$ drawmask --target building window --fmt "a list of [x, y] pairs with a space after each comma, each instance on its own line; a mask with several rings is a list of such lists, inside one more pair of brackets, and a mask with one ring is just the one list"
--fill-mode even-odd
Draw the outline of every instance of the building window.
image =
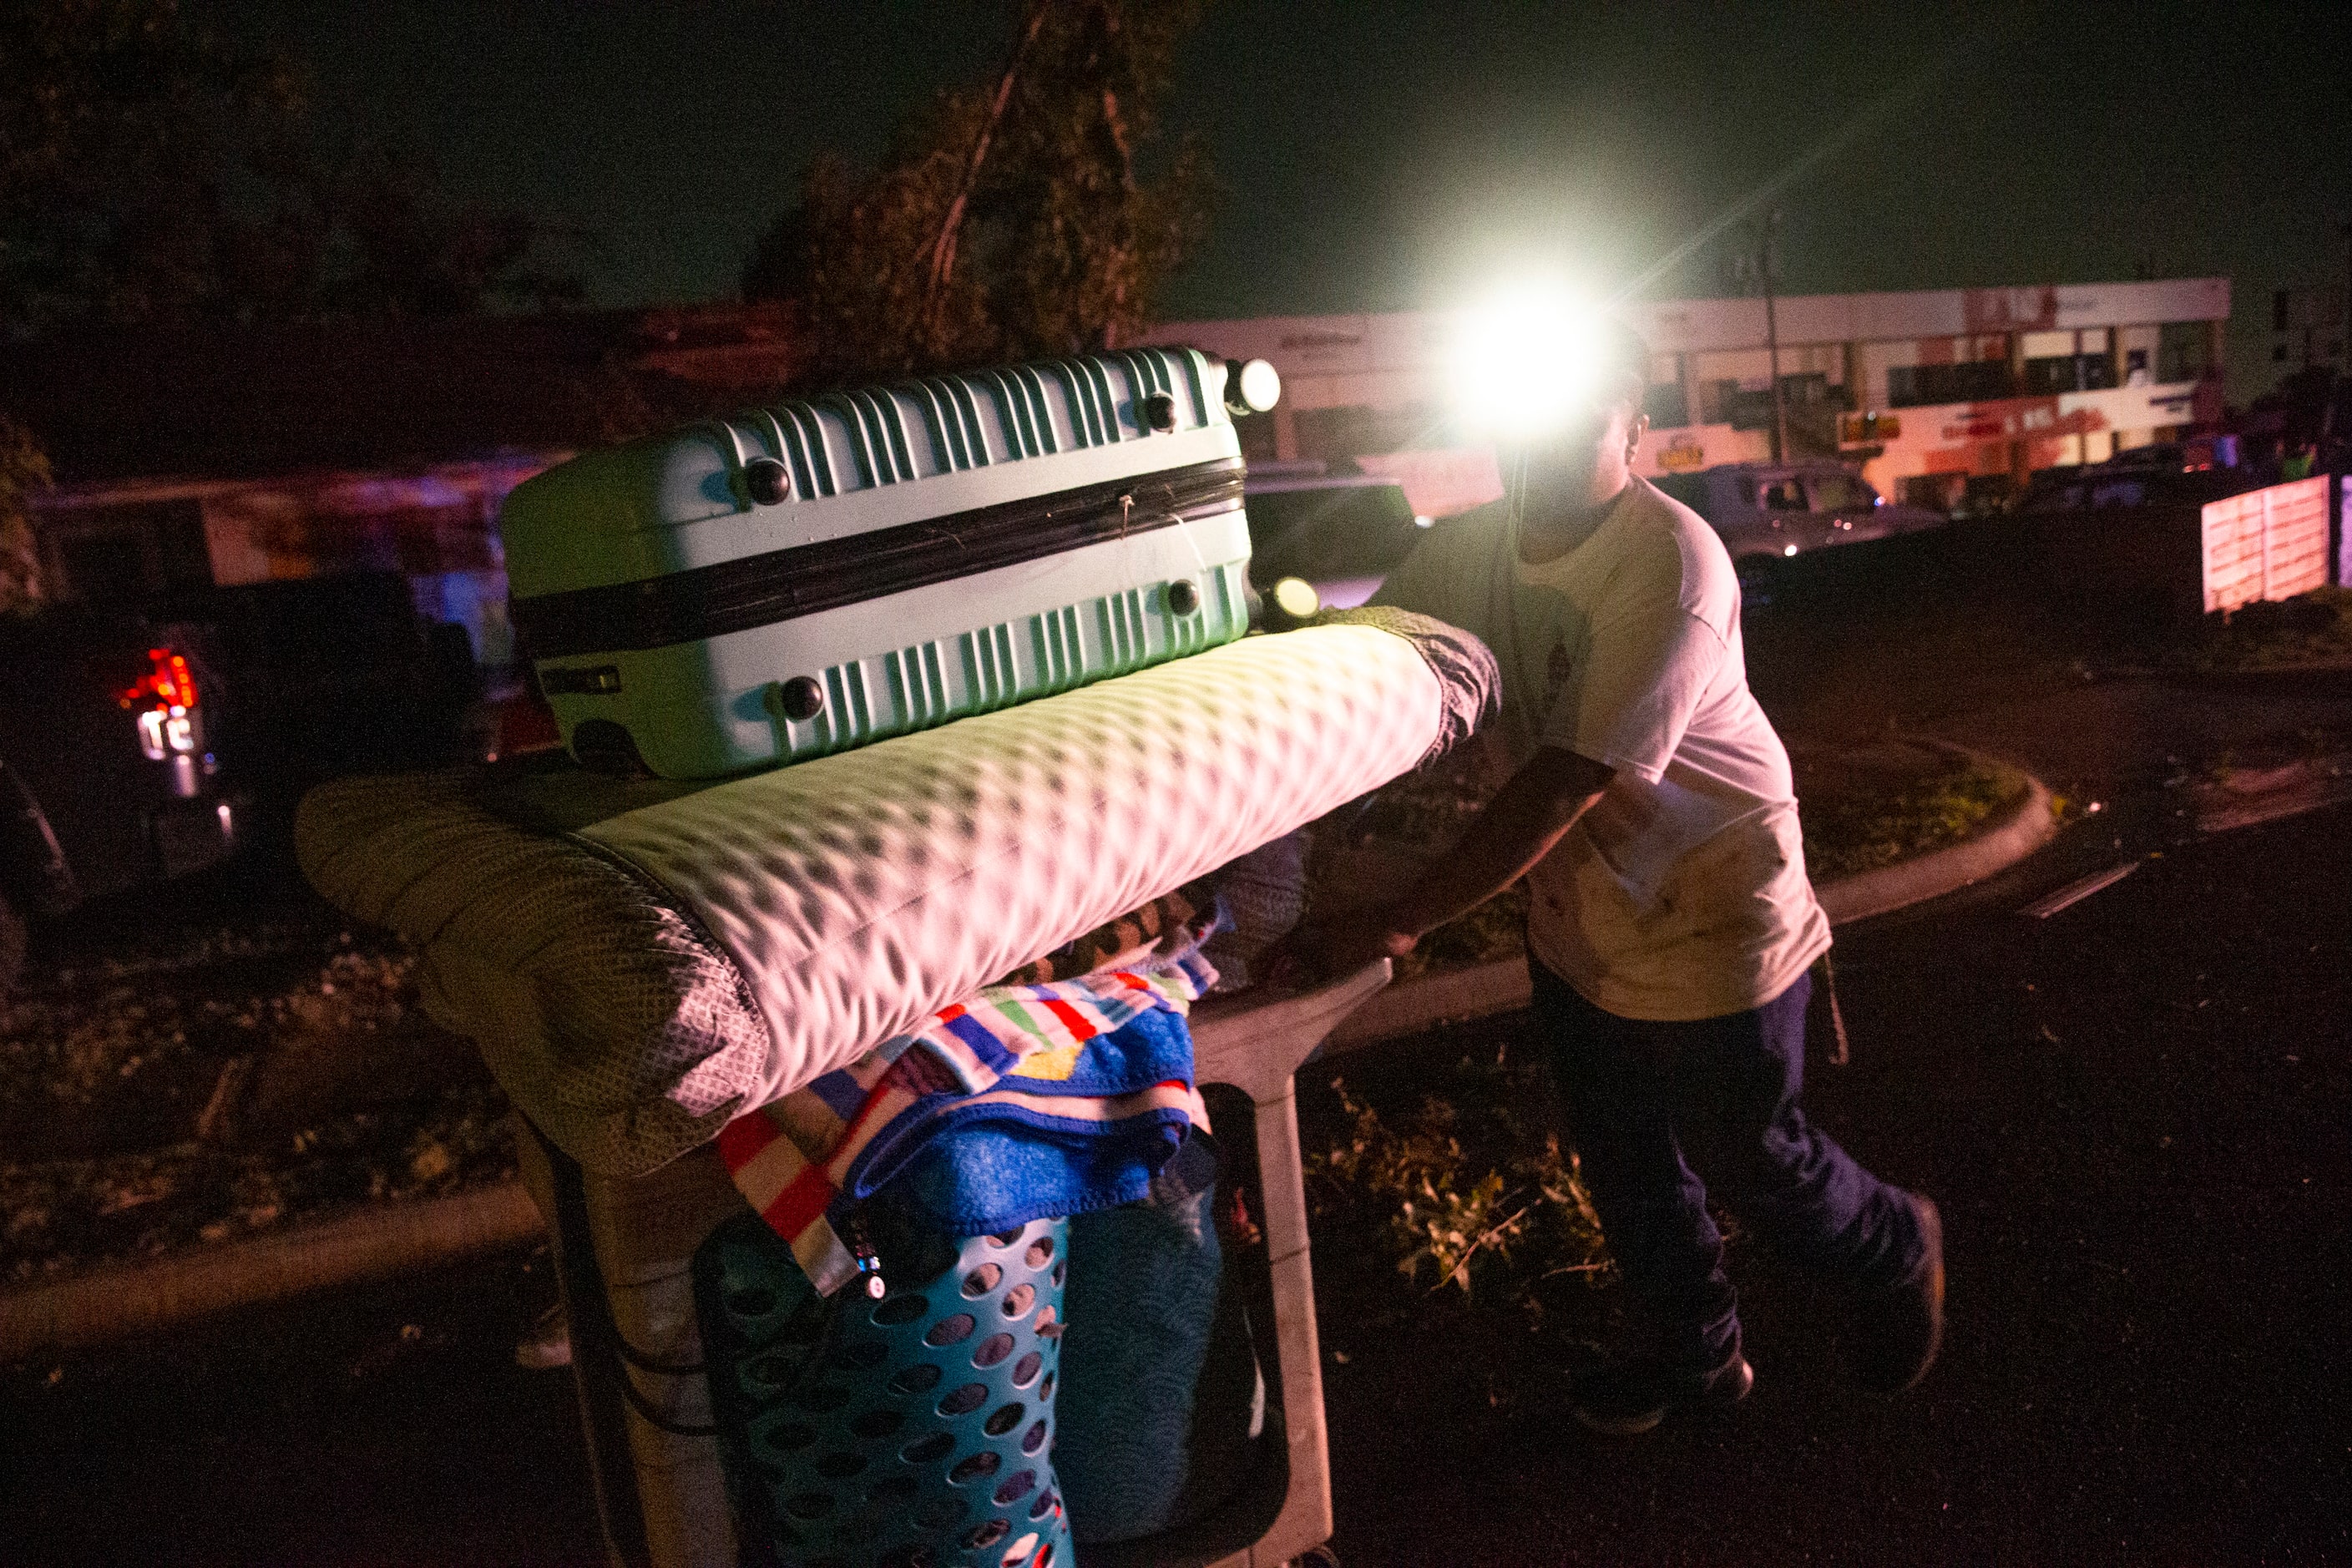
[[2018, 487], [2014, 478], [2010, 474], [1971, 475], [1966, 481], [1957, 511], [1970, 516], [1996, 515], [2009, 510], [2018, 498]]
[[2077, 356], [2067, 355], [2028, 359], [2024, 364], [2023, 391], [2029, 395], [2045, 395], [2079, 390], [2079, 363]]
[[1801, 373], [1782, 375], [1780, 382], [1784, 400], [1790, 408], [1814, 408], [1840, 401], [1838, 391], [1831, 385], [1824, 373]]
[[1685, 391], [1680, 383], [1652, 384], [1644, 393], [1643, 410], [1654, 428], [1677, 428], [1692, 424]]
[[1967, 476], [1959, 473], [1933, 473], [1906, 478], [1901, 482], [1901, 499], [1906, 504], [1948, 512], [1958, 506], [1965, 491]]
[[1772, 423], [1772, 405], [1769, 391], [1762, 389], [1743, 389], [1736, 380], [1726, 379], [1714, 384], [1714, 395], [1709, 401], [1713, 405], [1713, 422], [1729, 424], [1737, 430], [1748, 431], [1769, 429]]
[[2047, 395], [2069, 392], [2099, 390], [2115, 385], [2112, 360], [2103, 353], [2028, 359], [2024, 365], [2023, 390], [2027, 395]]
[[[1770, 430], [1774, 417], [1771, 394], [1768, 388], [1745, 389], [1735, 380], [1723, 380], [1713, 384], [1712, 405], [1716, 422], [1727, 423], [1739, 431]], [[1843, 407], [1842, 389], [1831, 386], [1824, 374], [1802, 373], [1781, 375], [1780, 385], [1784, 404], [1792, 419], [1807, 410], [1824, 406]]]
[[2006, 361], [1991, 360], [1945, 364], [1891, 367], [1888, 372], [1889, 406], [1903, 407], [1990, 401], [2013, 396], [2016, 389]]

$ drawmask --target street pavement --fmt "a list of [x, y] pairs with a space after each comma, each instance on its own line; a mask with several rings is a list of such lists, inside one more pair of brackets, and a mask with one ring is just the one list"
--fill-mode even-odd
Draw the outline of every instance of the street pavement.
[[[1946, 1356], [1918, 1391], [1889, 1401], [1847, 1391], [1834, 1356], [1835, 1303], [1748, 1245], [1734, 1250], [1758, 1390], [1738, 1410], [1619, 1443], [1589, 1437], [1566, 1418], [1554, 1346], [1359, 1336], [1346, 1300], [1323, 1303], [1340, 1557], [1349, 1564], [2352, 1563], [2352, 1425], [2344, 1415], [2352, 1310], [2352, 808], [2340, 806], [2205, 839], [2126, 801], [2078, 826], [2049, 853], [1963, 896], [1846, 931], [1838, 970], [1853, 1063], [1813, 1068], [1812, 1111], [1870, 1165], [1937, 1195], [1946, 1215], [1952, 1304]], [[508, 1259], [393, 1289], [355, 1292], [56, 1369], [26, 1368], [7, 1388], [0, 1461], [0, 1560], [11, 1563], [589, 1563], [597, 1547], [567, 1381], [514, 1368], [510, 1348], [548, 1288], [533, 1268]], [[2045, 921], [2016, 912], [2049, 888], [2128, 858], [2136, 873]], [[1433, 1048], [1403, 1041], [1364, 1055]]]
[[563, 1372], [527, 1372], [514, 1365], [514, 1349], [538, 1310], [554, 1297], [543, 1258], [514, 1257], [448, 1270], [397, 1287], [343, 1291], [51, 1365], [12, 1369], [0, 1383], [0, 1564], [110, 1564], [557, 1565], [604, 1563], [571, 1381]]
[[[1837, 1303], [1750, 1246], [1734, 1252], [1757, 1392], [1737, 1411], [1616, 1443], [1586, 1436], [1564, 1415], [1559, 1374], [1534, 1341], [1507, 1363], [1486, 1346], [1358, 1343], [1326, 1308], [1329, 1393], [1340, 1557], [1348, 1563], [2260, 1563], [2352, 1562], [2352, 810], [2342, 807], [2183, 844], [2157, 812], [2094, 817], [2049, 854], [1959, 898], [1843, 932], [1837, 971], [1854, 1058], [1843, 1069], [1814, 1064], [1808, 1099], [1816, 1118], [1883, 1175], [1935, 1194], [1944, 1213], [1951, 1289], [1944, 1360], [1915, 1393], [1890, 1401], [1847, 1391], [1833, 1351]], [[2129, 858], [2136, 873], [2045, 921], [2016, 911], [2048, 889]]]

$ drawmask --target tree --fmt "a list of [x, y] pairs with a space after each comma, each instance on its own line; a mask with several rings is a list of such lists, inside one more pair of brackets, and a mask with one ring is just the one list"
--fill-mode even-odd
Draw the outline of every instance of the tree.
[[275, 143], [303, 109], [297, 78], [275, 63], [236, 59], [186, 27], [173, 0], [58, 0], [57, 4], [9, 7], [0, 26], [0, 318], [19, 332], [89, 315], [131, 321], [176, 318], [199, 308], [221, 285], [215, 251], [228, 199], [226, 145]]
[[440, 191], [430, 163], [391, 147], [368, 147], [338, 167], [313, 158], [302, 182], [312, 220], [322, 236], [325, 261], [314, 284], [315, 310], [328, 315], [445, 317], [476, 313], [492, 302], [548, 307], [579, 302], [583, 291], [578, 279], [532, 266], [533, 257], [551, 229], [520, 213], [477, 203], [453, 204]]
[[236, 55], [191, 26], [173, 0], [50, 0], [0, 7], [0, 329], [36, 332], [89, 319], [166, 325], [357, 316], [461, 314], [505, 299], [542, 301], [577, 296], [577, 287], [528, 265], [546, 229], [518, 214], [451, 203], [425, 161], [382, 145], [339, 151], [313, 122], [304, 74], [284, 58]]
[[1213, 190], [1202, 150], [1188, 138], [1153, 166], [1161, 105], [1173, 85], [1176, 50], [1198, 21], [1202, 0], [1028, 0], [1017, 10], [1006, 62], [985, 84], [946, 91], [902, 121], [878, 167], [863, 174], [836, 155], [819, 156], [803, 171], [798, 201], [762, 237], [742, 277], [746, 297], [792, 299], [802, 306], [811, 350], [803, 379], [820, 383], [890, 376], [988, 360], [1060, 354], [1116, 346], [1147, 327], [1159, 287], [1196, 248], [1204, 232]]
[[[497, 301], [544, 305], [577, 300], [578, 282], [531, 266], [547, 228], [518, 214], [450, 201], [424, 161], [382, 144], [341, 148], [313, 124], [303, 73], [283, 58], [236, 55], [191, 26], [173, 0], [18, 0], [0, 5], [0, 341], [96, 321], [159, 326], [467, 313]], [[38, 601], [41, 586], [25, 497], [48, 481], [48, 466], [35, 435], [0, 407], [0, 608], [20, 609]]]

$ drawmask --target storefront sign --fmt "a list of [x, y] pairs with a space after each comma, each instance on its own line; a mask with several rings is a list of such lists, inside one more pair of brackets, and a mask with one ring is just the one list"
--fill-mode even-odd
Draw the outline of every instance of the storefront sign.
[[1947, 440], [1976, 439], [2002, 437], [2013, 433], [2011, 421], [1998, 418], [1971, 420], [1964, 423], [1944, 426], [1941, 437]]

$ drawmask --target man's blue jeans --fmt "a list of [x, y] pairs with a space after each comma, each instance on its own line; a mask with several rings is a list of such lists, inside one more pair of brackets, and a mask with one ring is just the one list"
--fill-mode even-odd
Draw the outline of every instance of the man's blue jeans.
[[1598, 1008], [1539, 963], [1531, 962], [1535, 1010], [1566, 1105], [1567, 1126], [1603, 1230], [1658, 1354], [1677, 1364], [1718, 1365], [1741, 1346], [1736, 1294], [1723, 1268], [1723, 1240], [1706, 1210], [1707, 1181], [1743, 1224], [1784, 1255], [1858, 1295], [1906, 1282], [1921, 1265], [1923, 1244], [1916, 1212], [1903, 1193], [1868, 1173], [1806, 1119], [1801, 1106], [1808, 976], [1758, 1009], [1696, 1022], [1629, 1021]]

